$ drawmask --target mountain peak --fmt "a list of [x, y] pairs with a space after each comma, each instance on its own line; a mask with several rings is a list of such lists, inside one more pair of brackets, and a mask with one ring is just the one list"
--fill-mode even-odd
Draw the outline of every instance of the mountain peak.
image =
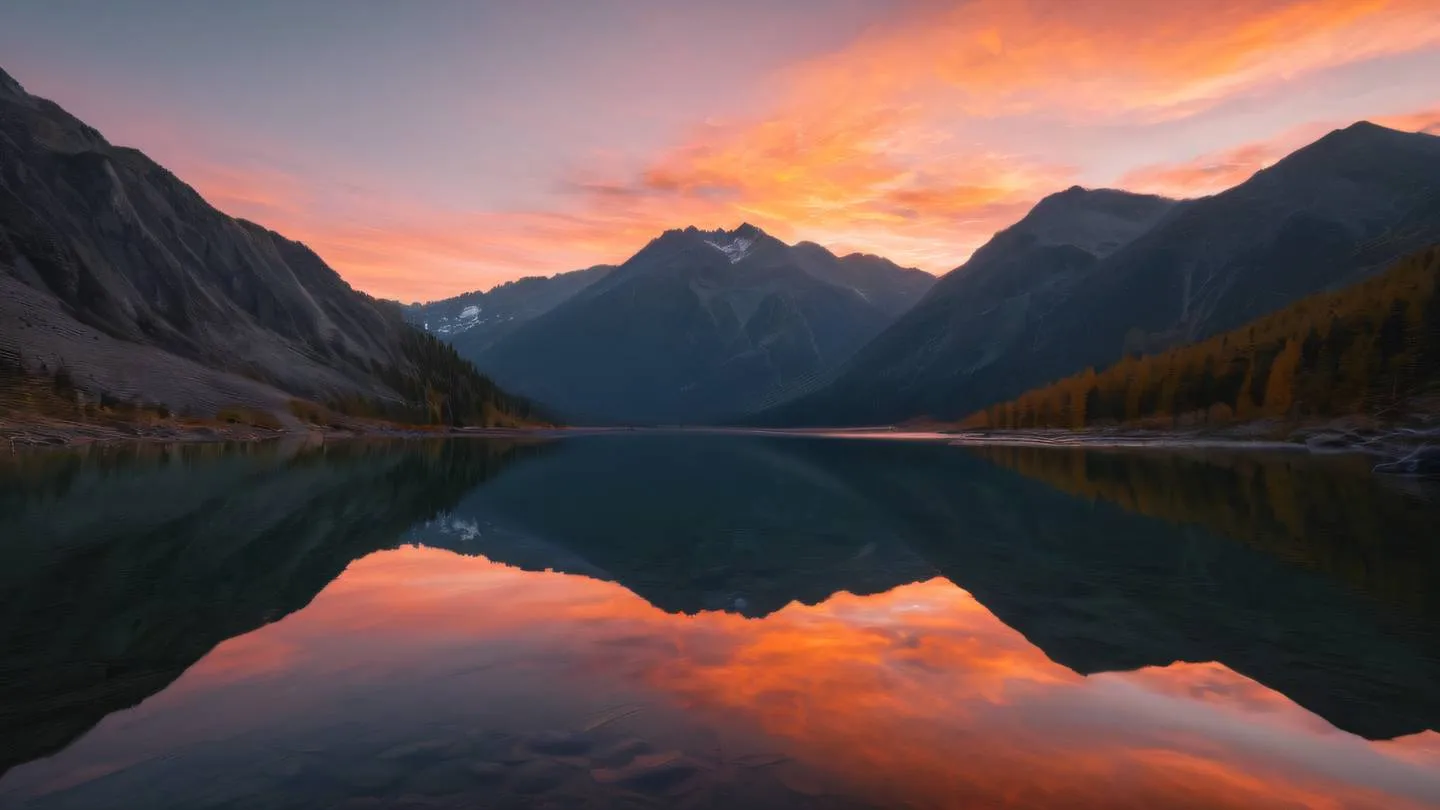
[[748, 238], [755, 239], [767, 235], [762, 229], [748, 222], [743, 222], [729, 234], [738, 238]]
[[1165, 198], [1118, 189], [1104, 188], [1088, 188], [1078, 185], [1073, 185], [1065, 190], [1053, 193], [1043, 198], [1036, 207], [1059, 204], [1080, 204], [1088, 206], [1098, 206], [1131, 203], [1140, 200], [1164, 200]]
[[22, 85], [2, 69], [0, 69], [0, 94], [20, 96], [27, 95]]
[[1362, 119], [1346, 127], [1334, 130], [1308, 146], [1300, 149], [1288, 156], [1285, 160], [1319, 151], [1383, 149], [1387, 147], [1407, 143], [1416, 143], [1436, 140], [1431, 136], [1417, 132], [1408, 132], [1390, 128]]
[[705, 240], [707, 244], [724, 254], [733, 265], [748, 257], [757, 243], [766, 236], [763, 231], [748, 223], [743, 223], [733, 231], [721, 230], [707, 235]]
[[1388, 132], [1393, 132], [1397, 131], [1372, 122], [1367, 120], [1360, 120], [1338, 131], [1356, 134]]
[[1167, 198], [1113, 189], [1087, 189], [1077, 185], [1043, 198], [1015, 227], [1045, 241], [1060, 244], [1073, 244], [1095, 250], [1124, 241], [1120, 236], [1121, 232], [1133, 235], [1137, 227], [1142, 229], [1174, 205], [1175, 201]]
[[1314, 196], [1316, 190], [1337, 177], [1364, 178], [1371, 184], [1381, 183], [1381, 176], [1396, 181], [1413, 178], [1416, 171], [1429, 176], [1440, 155], [1440, 138], [1420, 132], [1407, 132], [1389, 128], [1366, 121], [1360, 121], [1344, 128], [1334, 130], [1312, 143], [1297, 150], [1256, 175], [1251, 181], [1266, 185], [1281, 183], [1304, 189], [1295, 193]]

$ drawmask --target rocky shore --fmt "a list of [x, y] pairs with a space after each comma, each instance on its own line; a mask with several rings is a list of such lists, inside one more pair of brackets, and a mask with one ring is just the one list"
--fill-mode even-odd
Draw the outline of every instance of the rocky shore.
[[1440, 477], [1440, 427], [1427, 425], [1418, 427], [1360, 428], [1339, 423], [1282, 429], [1270, 424], [1251, 423], [1217, 429], [1161, 431], [1112, 427], [1077, 430], [1051, 429], [1017, 430], [965, 430], [952, 432], [952, 444], [966, 446], [1027, 446], [1105, 448], [1147, 448], [1163, 450], [1209, 449], [1288, 451], [1312, 453], [1357, 453], [1375, 457], [1375, 473], [1424, 477]]

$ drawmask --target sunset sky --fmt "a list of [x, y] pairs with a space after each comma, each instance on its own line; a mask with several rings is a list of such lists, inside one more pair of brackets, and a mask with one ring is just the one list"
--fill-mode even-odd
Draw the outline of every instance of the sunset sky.
[[1440, 5], [1431, 0], [731, 0], [495, 0], [255, 0], [243, 4], [161, 0], [39, 0], [7, 4], [0, 16], [0, 65], [33, 93], [52, 98], [120, 144], [142, 148], [223, 209], [308, 243], [360, 290], [406, 300], [441, 297], [515, 278], [622, 260], [668, 226], [731, 227], [748, 220], [787, 240], [811, 239], [841, 251], [869, 251], [937, 273], [948, 271], [1045, 194], [1077, 183], [1192, 196], [1221, 190], [1330, 129], [1364, 118], [1394, 127], [1440, 133]]

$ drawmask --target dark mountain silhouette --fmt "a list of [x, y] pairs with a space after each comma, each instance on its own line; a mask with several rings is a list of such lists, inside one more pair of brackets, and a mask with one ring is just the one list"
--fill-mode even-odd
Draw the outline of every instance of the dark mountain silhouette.
[[698, 423], [736, 415], [782, 398], [824, 376], [892, 320], [933, 282], [933, 276], [870, 256], [837, 257], [816, 245], [790, 246], [747, 224], [734, 231], [672, 230], [660, 236], [625, 263], [553, 309], [523, 325], [472, 358], [481, 369], [509, 388], [545, 403], [569, 421], [620, 423]]
[[404, 314], [407, 321], [449, 342], [466, 358], [478, 356], [497, 341], [527, 322], [547, 312], [603, 277], [615, 267], [609, 265], [598, 266], [547, 277], [537, 276], [506, 282], [485, 292], [477, 291], [442, 300], [404, 306]]
[[279, 619], [305, 606], [354, 559], [397, 544], [406, 528], [452, 506], [465, 494], [535, 447], [468, 441], [391, 444], [339, 444], [289, 453], [273, 448], [244, 454], [218, 447], [139, 446], [82, 456], [21, 457], [20, 466], [0, 466], [0, 632], [0, 772], [60, 749], [112, 712], [135, 705], [164, 688], [219, 643]]
[[100, 134], [50, 101], [30, 95], [0, 72], [0, 349], [21, 355], [31, 370], [66, 370], [69, 381], [90, 394], [168, 405], [171, 409], [209, 417], [225, 406], [241, 405], [275, 412], [288, 420], [286, 404], [292, 395], [328, 403], [360, 400], [397, 406], [425, 400], [425, 386], [440, 386], [456, 403], [464, 390], [476, 393], [472, 410], [510, 413], [528, 408], [497, 391], [466, 365], [445, 362], [431, 339], [405, 325], [398, 307], [355, 291], [308, 248], [253, 223], [227, 216], [209, 205], [189, 186], [136, 150], [111, 145]]
[[963, 424], [988, 428], [1081, 428], [1088, 425], [1125, 423], [1187, 427], [1203, 424], [1213, 427], [1265, 418], [1293, 421], [1363, 417], [1392, 422], [1425, 415], [1432, 408], [1430, 392], [1440, 384], [1440, 245], [1400, 259], [1387, 270], [1336, 290], [1312, 295], [1230, 331], [1159, 353], [1133, 356], [1107, 368], [1087, 370], [970, 416]]
[[921, 416], [956, 418], [1090, 366], [1106, 366], [1132, 351], [1154, 350], [1216, 334], [1308, 295], [1365, 276], [1403, 255], [1440, 240], [1440, 138], [1361, 123], [1330, 134], [1222, 194], [1177, 204], [1115, 192], [1068, 191], [1044, 200], [1025, 220], [1000, 234], [965, 265], [943, 278], [926, 299], [855, 356], [828, 387], [758, 417], [766, 422], [819, 424], [886, 423]]

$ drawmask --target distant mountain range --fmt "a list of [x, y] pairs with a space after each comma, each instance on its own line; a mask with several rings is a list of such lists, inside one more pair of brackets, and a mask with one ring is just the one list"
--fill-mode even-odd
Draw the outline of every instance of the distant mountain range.
[[871, 255], [838, 256], [814, 243], [787, 244], [750, 225], [719, 231], [668, 230], [622, 264], [518, 281], [440, 302], [404, 307], [356, 292], [306, 246], [215, 210], [187, 185], [137, 151], [113, 146], [92, 128], [0, 73], [0, 365], [66, 376], [81, 392], [206, 416], [233, 404], [271, 412], [294, 424], [293, 398], [418, 421], [513, 423], [533, 419], [532, 398], [568, 421], [625, 424], [745, 422], [772, 425], [884, 424], [922, 417], [956, 419], [1076, 372], [1219, 334], [1305, 297], [1365, 278], [1399, 257], [1440, 242], [1440, 138], [1361, 123], [1329, 134], [1224, 193], [1188, 201], [1077, 187], [1049, 196], [941, 280]]
[[[813, 243], [789, 245], [748, 224], [732, 231], [673, 230], [664, 233], [619, 267], [563, 275], [524, 286], [533, 296], [517, 305], [518, 290], [495, 289], [480, 299], [463, 297], [410, 312], [451, 340], [486, 373], [511, 390], [545, 403], [567, 421], [601, 423], [693, 423], [733, 418], [780, 401], [822, 379], [924, 294], [935, 279], [922, 271], [903, 268], [879, 257], [858, 254], [840, 257]], [[520, 323], [499, 336], [488, 319], [507, 318]], [[566, 285], [581, 287], [559, 304], [552, 303]]]
[[603, 277], [615, 267], [611, 265], [599, 265], [587, 269], [558, 274], [549, 277], [535, 276], [507, 282], [486, 292], [476, 291], [437, 301], [407, 305], [403, 309], [405, 319], [412, 324], [448, 341], [467, 357], [478, 356], [503, 337], [534, 318], [544, 314]]
[[1420, 133], [1401, 133], [1364, 122], [1329, 134], [1227, 192], [1197, 200], [1177, 202], [1107, 190], [1071, 189], [1045, 199], [1018, 224], [998, 234], [968, 262], [942, 278], [921, 302], [850, 359], [829, 386], [755, 417], [767, 424], [881, 424], [919, 417], [956, 418], [1090, 366], [1106, 366], [1132, 351], [1151, 351], [1217, 334], [1310, 294], [1365, 277], [1398, 257], [1440, 241], [1440, 138]]
[[1118, 190], [1073, 188], [1051, 195], [939, 281], [873, 256], [837, 257], [815, 244], [787, 245], [748, 225], [734, 231], [668, 231], [618, 268], [604, 267], [511, 283], [494, 290], [407, 309], [407, 317], [451, 342], [497, 380], [577, 421], [632, 423], [697, 423], [732, 421], [788, 426], [887, 424], [923, 417], [954, 419], [1086, 368], [1106, 366], [1131, 353], [1157, 351], [1226, 331], [1305, 297], [1364, 278], [1406, 253], [1440, 242], [1440, 138], [1360, 123], [1325, 136], [1227, 192], [1184, 202]]
[[293, 422], [287, 405], [294, 396], [323, 403], [361, 403], [377, 413], [422, 410], [443, 396], [448, 419], [463, 398], [468, 414], [512, 414], [529, 406], [500, 392], [436, 341], [404, 324], [399, 308], [355, 291], [310, 249], [258, 225], [221, 214], [175, 176], [136, 150], [111, 145], [96, 131], [48, 100], [32, 96], [0, 71], [0, 353], [21, 359], [28, 371], [63, 372], [82, 392], [126, 401], [164, 404], [174, 411], [209, 417], [228, 405], [255, 408]]

